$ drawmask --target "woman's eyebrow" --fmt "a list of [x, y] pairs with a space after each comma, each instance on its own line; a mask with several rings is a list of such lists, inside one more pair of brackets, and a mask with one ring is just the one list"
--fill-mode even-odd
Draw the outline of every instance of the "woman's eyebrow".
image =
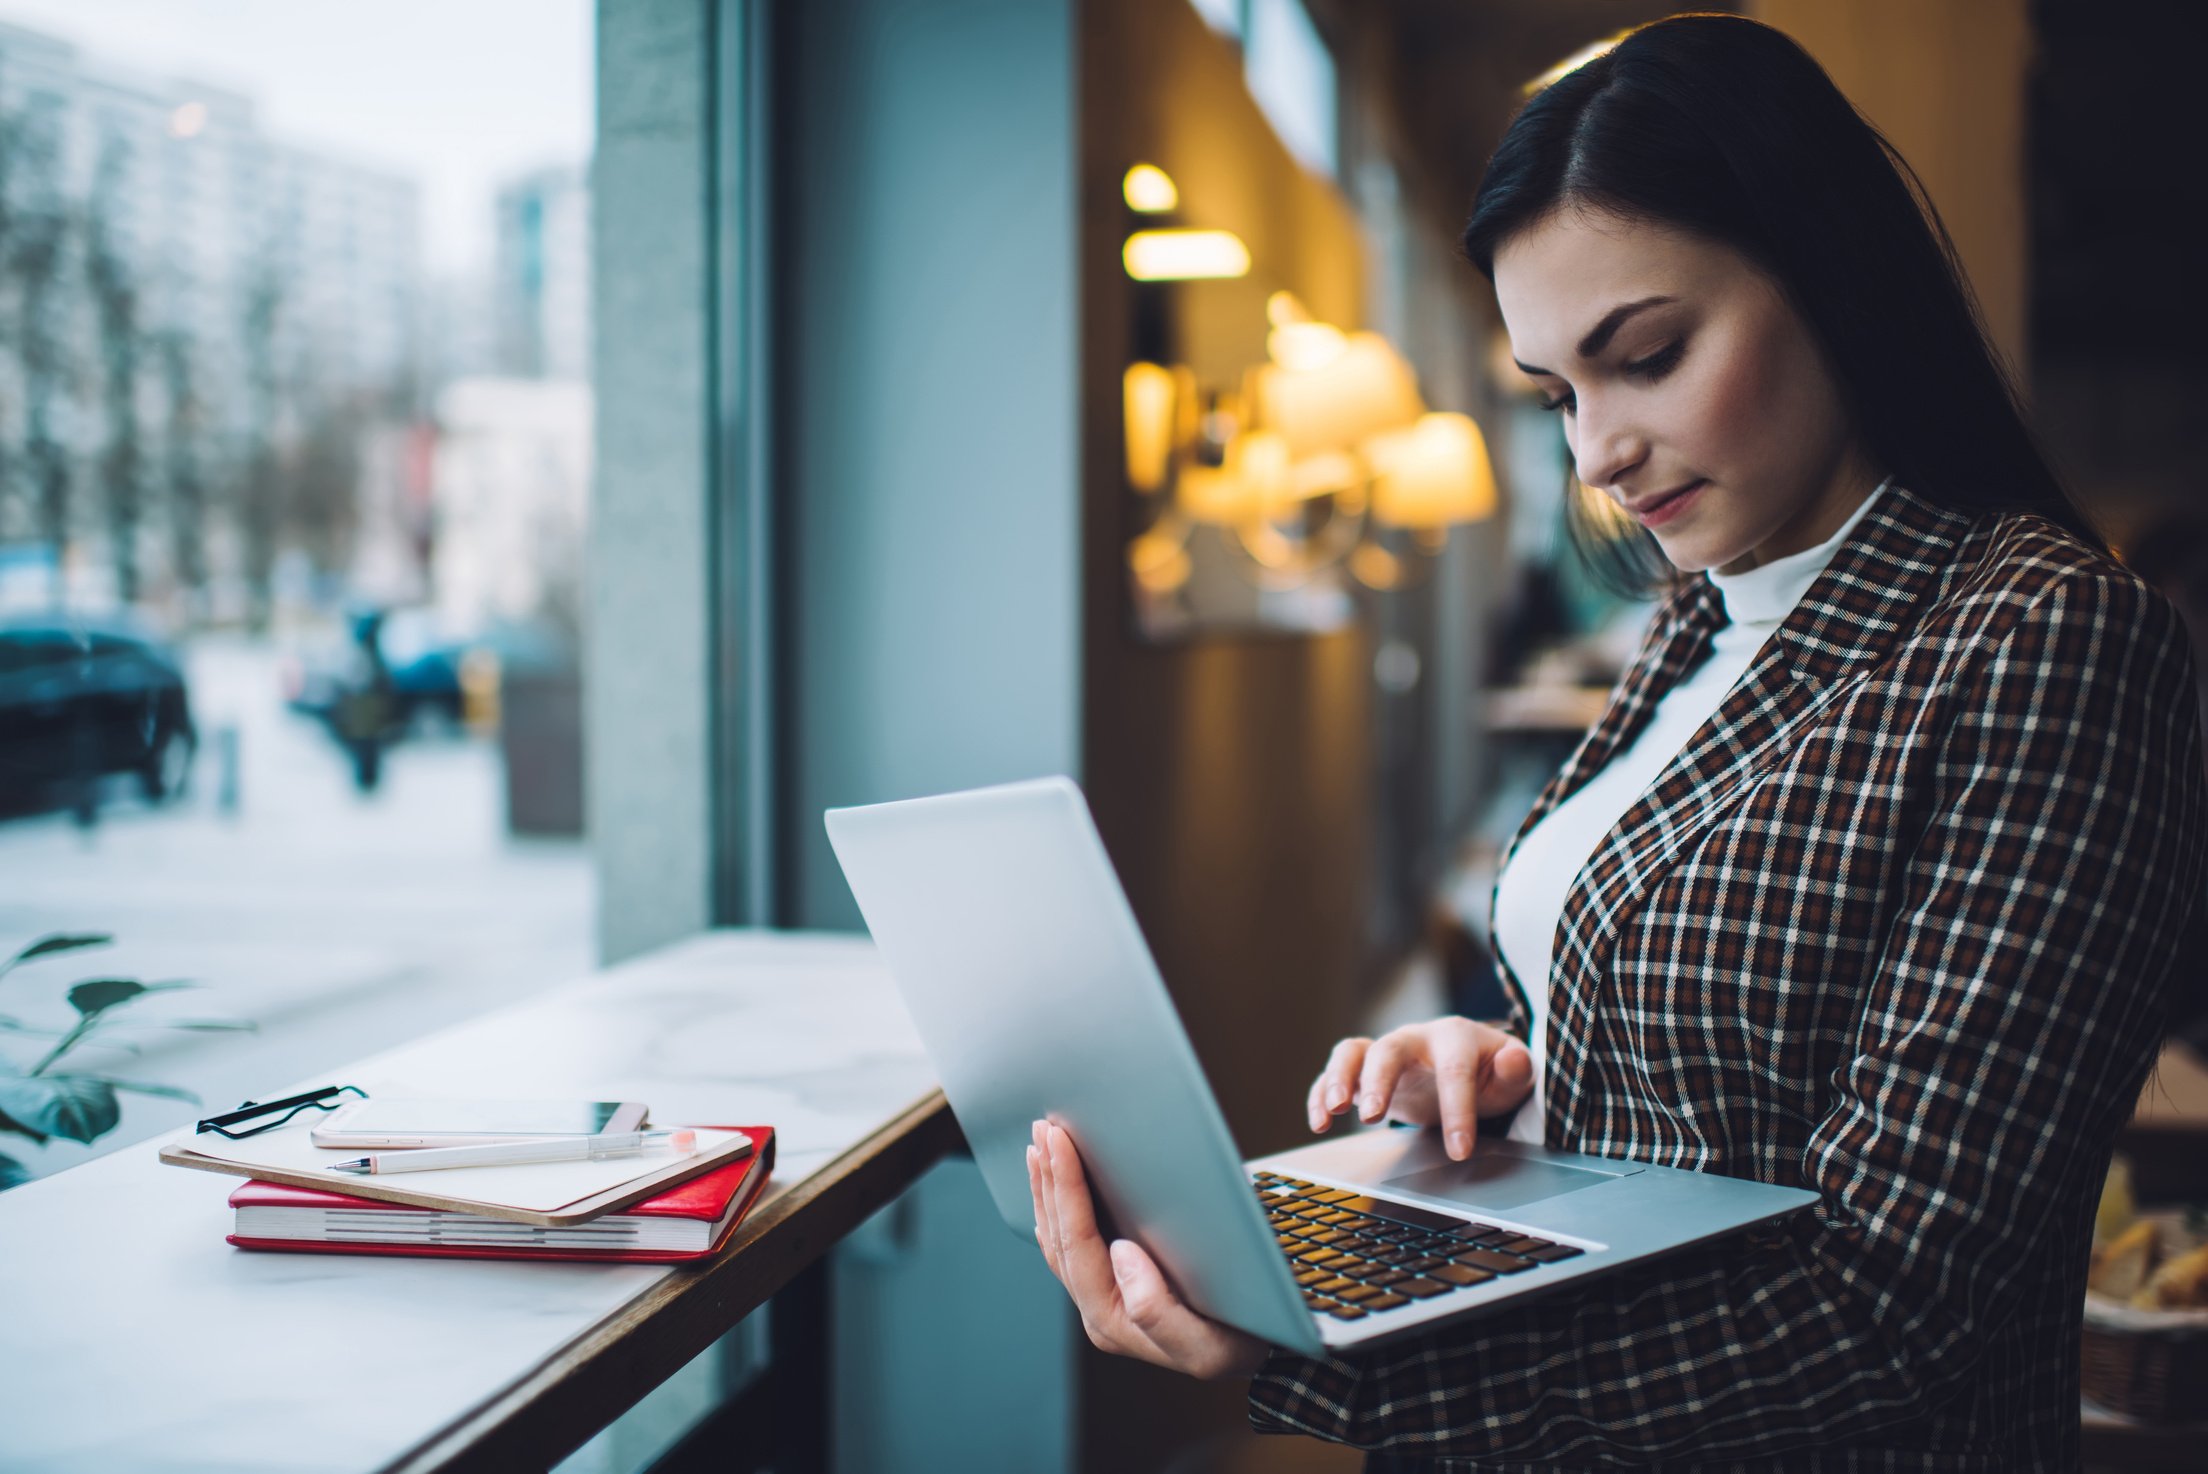
[[[1644, 309], [1673, 302], [1676, 298], [1666, 295], [1655, 295], [1613, 307], [1579, 342], [1576, 349], [1577, 356], [1583, 360], [1591, 358], [1602, 351], [1627, 320]], [[1529, 375], [1548, 375], [1555, 378], [1553, 371], [1528, 365], [1515, 359], [1518, 369]]]

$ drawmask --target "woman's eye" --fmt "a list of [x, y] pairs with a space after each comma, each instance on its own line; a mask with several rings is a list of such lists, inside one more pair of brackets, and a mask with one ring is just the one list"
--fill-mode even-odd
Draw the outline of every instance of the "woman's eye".
[[1624, 365], [1626, 373], [1650, 381], [1659, 380], [1671, 371], [1683, 357], [1684, 341], [1677, 341], [1645, 358]]
[[[1659, 381], [1678, 364], [1683, 356], [1685, 344], [1683, 340], [1673, 343], [1642, 359], [1624, 364], [1623, 371], [1630, 376], [1650, 382]], [[1540, 401], [1539, 408], [1548, 412], [1572, 413], [1576, 411], [1576, 394], [1566, 393], [1555, 398]]]

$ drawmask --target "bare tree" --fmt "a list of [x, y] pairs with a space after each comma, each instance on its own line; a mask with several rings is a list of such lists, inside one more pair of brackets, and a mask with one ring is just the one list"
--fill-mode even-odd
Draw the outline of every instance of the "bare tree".
[[56, 413], [67, 393], [70, 364], [66, 283], [72, 228], [63, 195], [58, 130], [53, 117], [17, 113], [0, 127], [0, 268], [14, 288], [17, 361], [23, 405], [22, 481], [27, 484], [36, 535], [51, 551], [57, 578], [69, 531], [72, 476], [67, 449], [60, 439]]
[[167, 406], [163, 449], [171, 544], [170, 562], [195, 618], [201, 613], [200, 604], [207, 580], [206, 540], [210, 517], [205, 444], [207, 409], [198, 387], [196, 356], [190, 336], [173, 326], [158, 334], [155, 341]]
[[317, 394], [318, 404], [305, 430], [285, 503], [285, 541], [304, 550], [321, 571], [349, 568], [357, 539], [362, 465], [360, 446], [369, 418], [368, 408], [358, 394]]
[[118, 597], [126, 604], [135, 603], [140, 592], [139, 536], [144, 517], [143, 478], [144, 447], [138, 404], [141, 354], [140, 299], [136, 268], [128, 244], [117, 231], [117, 191], [127, 171], [127, 151], [111, 138], [103, 149], [96, 182], [86, 213], [85, 245], [88, 277], [98, 326], [105, 419], [105, 446], [101, 461], [109, 541]]
[[283, 275], [272, 253], [264, 253], [249, 269], [245, 293], [242, 342], [247, 419], [242, 478], [238, 490], [238, 512], [250, 606], [249, 625], [255, 633], [266, 631], [273, 611], [273, 577], [280, 532], [282, 465], [278, 441], [281, 385], [278, 357], [280, 317], [284, 301]]

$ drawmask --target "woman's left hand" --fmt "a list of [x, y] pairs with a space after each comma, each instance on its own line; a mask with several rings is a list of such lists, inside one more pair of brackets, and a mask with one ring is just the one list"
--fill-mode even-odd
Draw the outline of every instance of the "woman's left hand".
[[1107, 1245], [1098, 1229], [1080, 1158], [1069, 1135], [1055, 1124], [1035, 1122], [1026, 1158], [1039, 1244], [1050, 1269], [1072, 1296], [1090, 1340], [1102, 1350], [1135, 1358], [1204, 1379], [1246, 1378], [1254, 1374], [1268, 1354], [1264, 1342], [1196, 1313], [1176, 1296], [1155, 1263], [1140, 1246], [1124, 1238]]

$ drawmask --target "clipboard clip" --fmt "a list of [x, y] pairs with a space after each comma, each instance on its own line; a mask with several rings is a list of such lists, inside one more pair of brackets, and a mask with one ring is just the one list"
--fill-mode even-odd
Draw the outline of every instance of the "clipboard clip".
[[[347, 1093], [367, 1099], [367, 1091], [349, 1085], [333, 1085], [266, 1103], [244, 1101], [238, 1109], [197, 1121], [195, 1131], [199, 1133], [213, 1132], [231, 1140], [243, 1139], [282, 1126], [305, 1109], [332, 1111], [343, 1103], [339, 1097]], [[231, 1129], [245, 1122], [257, 1122], [242, 1129]], [[284, 1113], [274, 1119], [260, 1120], [277, 1112]]]

